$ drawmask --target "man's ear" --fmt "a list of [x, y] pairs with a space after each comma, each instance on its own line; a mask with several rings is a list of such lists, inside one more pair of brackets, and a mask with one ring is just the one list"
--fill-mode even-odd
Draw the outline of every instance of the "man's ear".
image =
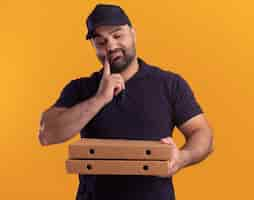
[[132, 27], [129, 29], [131, 30], [131, 34], [132, 34], [135, 42], [136, 44], [136, 30]]
[[92, 47], [96, 48], [95, 47], [93, 39], [90, 39], [90, 42], [92, 46]]

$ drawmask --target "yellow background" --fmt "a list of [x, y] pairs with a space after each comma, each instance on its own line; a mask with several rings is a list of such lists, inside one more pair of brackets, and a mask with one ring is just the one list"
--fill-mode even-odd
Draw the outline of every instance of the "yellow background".
[[[207, 160], [199, 165], [184, 169], [174, 177], [177, 199], [182, 200], [187, 199], [200, 200], [229, 199], [233, 200], [244, 199], [253, 199], [254, 159], [252, 146], [254, 138], [253, 110], [254, 94], [253, 89], [254, 61], [253, 57], [254, 45], [254, 16], [253, 12], [254, 4], [252, 0], [218, 0], [208, 1], [192, 0], [178, 1], [161, 0], [157, 1], [103, 1], [120, 4], [124, 8], [130, 17], [137, 31], [137, 47], [138, 53], [145, 61], [179, 73], [188, 80], [215, 131], [215, 153]], [[53, 199], [74, 199], [78, 182], [76, 176], [66, 174], [64, 162], [67, 156], [67, 145], [79, 138], [77, 137], [67, 143], [45, 147], [41, 147], [38, 142], [37, 136], [40, 113], [55, 101], [64, 85], [71, 79], [88, 75], [101, 67], [89, 42], [85, 40], [86, 29], [84, 25], [87, 15], [98, 1], [78, 0], [73, 1], [29, 0], [20, 1], [8, 0], [0, 0], [0, 19], [1, 113], [1, 128], [0, 150], [1, 154], [0, 175], [0, 199], [34, 199], [38, 200]], [[183, 144], [183, 137], [176, 131], [175, 139], [178, 145]]]

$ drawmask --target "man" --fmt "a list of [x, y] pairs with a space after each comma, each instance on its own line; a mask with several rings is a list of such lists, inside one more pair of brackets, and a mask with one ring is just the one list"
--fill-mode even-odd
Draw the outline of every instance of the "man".
[[[100, 200], [104, 199], [117, 200], [174, 200], [175, 196], [172, 181], [172, 176], [181, 169], [188, 166], [199, 162], [207, 157], [212, 151], [212, 131], [205, 117], [188, 84], [179, 74], [163, 70], [155, 66], [149, 65], [136, 55], [136, 34], [129, 19], [123, 10], [118, 6], [112, 5], [98, 4], [87, 19], [87, 39], [90, 40], [103, 67], [100, 71], [94, 73], [90, 76], [70, 81], [65, 87], [56, 103], [44, 112], [41, 119], [39, 138], [41, 145], [47, 145], [61, 143], [71, 138], [80, 132], [81, 137], [94, 138], [107, 138], [153, 140], [159, 140], [172, 146], [173, 154], [169, 167], [167, 177], [145, 176], [97, 175], [79, 175], [80, 185], [75, 199], [82, 200], [87, 199]], [[176, 125], [186, 138], [186, 142], [183, 147], [178, 148], [172, 139], [172, 131]]]

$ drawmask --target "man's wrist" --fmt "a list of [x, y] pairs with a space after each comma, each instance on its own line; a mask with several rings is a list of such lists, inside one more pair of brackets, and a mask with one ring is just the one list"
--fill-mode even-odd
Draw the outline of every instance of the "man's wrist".
[[191, 152], [187, 150], [181, 149], [180, 152], [180, 162], [181, 168], [187, 167], [190, 163], [191, 157]]
[[105, 100], [105, 98], [103, 98], [103, 97], [99, 95], [96, 95], [93, 97], [96, 102], [103, 107], [107, 104]]

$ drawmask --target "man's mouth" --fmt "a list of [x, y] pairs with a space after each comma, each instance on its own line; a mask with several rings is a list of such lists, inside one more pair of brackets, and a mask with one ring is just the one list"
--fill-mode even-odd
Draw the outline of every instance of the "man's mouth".
[[117, 60], [122, 57], [122, 53], [120, 52], [116, 52], [118, 53], [114, 53], [111, 57], [111, 59], [110, 57], [111, 62], [115, 62]]
[[114, 62], [121, 58], [123, 56], [115, 56], [114, 59], [113, 57], [111, 61]]

